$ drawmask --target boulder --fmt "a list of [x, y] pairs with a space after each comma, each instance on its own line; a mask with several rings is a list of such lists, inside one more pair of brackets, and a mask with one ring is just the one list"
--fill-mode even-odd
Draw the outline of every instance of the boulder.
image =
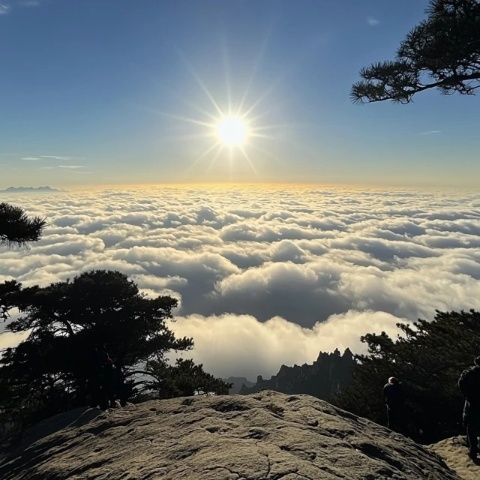
[[459, 436], [446, 439], [431, 445], [430, 448], [436, 453], [441, 456], [447, 465], [453, 470], [464, 480], [480, 480], [480, 462], [476, 463], [468, 457], [468, 450], [466, 438], [467, 437]]
[[103, 412], [93, 409], [79, 409], [47, 419], [26, 433], [21, 442], [0, 456], [0, 477], [4, 480], [61, 480], [68, 479], [125, 480], [142, 479], [183, 480], [285, 480], [340, 479], [348, 480], [405, 479], [453, 480], [459, 478], [434, 452], [388, 429], [307, 395], [286, 395], [269, 390], [247, 396], [201, 396], [151, 401]]

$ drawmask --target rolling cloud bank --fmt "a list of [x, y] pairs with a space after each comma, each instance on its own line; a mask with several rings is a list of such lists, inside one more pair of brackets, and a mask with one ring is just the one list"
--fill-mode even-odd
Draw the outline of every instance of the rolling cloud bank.
[[[185, 187], [164, 186], [160, 187], [35, 194], [2, 194], [0, 200], [23, 206], [29, 214], [47, 217], [48, 226], [42, 239], [28, 249], [0, 249], [0, 281], [15, 278], [26, 285], [37, 284], [44, 285], [69, 278], [89, 269], [116, 269], [130, 276], [147, 295], [171, 293], [180, 303], [172, 328], [177, 334], [194, 337], [195, 347], [189, 354], [209, 371], [219, 376], [273, 374], [281, 364], [312, 362], [321, 350], [349, 347], [356, 351], [363, 349], [358, 337], [365, 333], [384, 330], [394, 335], [397, 322], [433, 317], [435, 310], [480, 308], [480, 194], [351, 189], [316, 187]], [[11, 345], [20, 340], [16, 334], [0, 334], [0, 346]]]

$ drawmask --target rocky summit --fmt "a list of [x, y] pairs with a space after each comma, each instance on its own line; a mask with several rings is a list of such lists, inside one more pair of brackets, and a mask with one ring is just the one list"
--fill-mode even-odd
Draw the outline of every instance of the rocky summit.
[[248, 396], [201, 396], [151, 401], [103, 412], [95, 409], [79, 409], [47, 419], [29, 430], [17, 444], [3, 453], [0, 462], [0, 477], [4, 480], [92, 479], [115, 480], [152, 479], [177, 480], [188, 479], [215, 480], [386, 479], [409, 479], [450, 480], [459, 479], [436, 454], [408, 439], [372, 422], [337, 408], [324, 401], [305, 395], [286, 395], [269, 390]]

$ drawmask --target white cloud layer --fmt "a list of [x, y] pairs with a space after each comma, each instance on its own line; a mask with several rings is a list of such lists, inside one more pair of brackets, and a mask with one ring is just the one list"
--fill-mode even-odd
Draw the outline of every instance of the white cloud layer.
[[163, 186], [152, 188], [113, 189], [68, 193], [2, 195], [0, 200], [22, 205], [31, 214], [46, 217], [49, 225], [43, 238], [27, 250], [0, 248], [0, 280], [15, 278], [27, 284], [45, 284], [66, 279], [93, 268], [117, 269], [131, 276], [147, 294], [169, 293], [180, 299], [179, 320], [173, 326], [178, 333], [193, 336], [197, 343], [192, 355], [218, 374], [271, 374], [283, 363], [302, 363], [316, 358], [318, 351], [350, 346], [355, 350], [361, 348], [357, 337], [368, 331], [395, 330], [395, 323], [401, 319], [431, 318], [436, 310], [480, 308], [480, 194], [460, 193], [367, 190], [314, 187], [254, 187], [216, 188]]
[[195, 341], [195, 348], [185, 356], [205, 365], [206, 370], [223, 377], [228, 377], [241, 366], [241, 374], [254, 380], [258, 374], [269, 376], [278, 370], [280, 365], [311, 363], [318, 357], [319, 351], [330, 351], [333, 345], [342, 350], [348, 347], [359, 353], [365, 349], [360, 340], [360, 336], [370, 332], [386, 332], [395, 335], [397, 331], [395, 325], [400, 319], [388, 313], [367, 311], [350, 311], [345, 313], [331, 316], [324, 322], [317, 323], [311, 328], [304, 328], [297, 324], [276, 316], [262, 323], [250, 315], [242, 315], [226, 314], [206, 317], [198, 315], [177, 318], [171, 326], [178, 336], [194, 337]]

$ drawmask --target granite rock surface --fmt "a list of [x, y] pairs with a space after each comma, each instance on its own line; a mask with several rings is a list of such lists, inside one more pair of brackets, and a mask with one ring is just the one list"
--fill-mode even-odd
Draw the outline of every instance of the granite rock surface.
[[202, 396], [151, 401], [103, 412], [96, 409], [78, 409], [45, 420], [27, 431], [20, 443], [0, 455], [0, 478], [4, 480], [62, 480], [66, 479], [127, 480], [141, 479], [184, 480], [280, 480], [345, 479], [349, 480], [404, 479], [454, 480], [460, 478], [432, 451], [379, 425], [335, 407], [326, 402], [307, 395], [288, 395], [270, 391], [266, 391], [246, 396]]

